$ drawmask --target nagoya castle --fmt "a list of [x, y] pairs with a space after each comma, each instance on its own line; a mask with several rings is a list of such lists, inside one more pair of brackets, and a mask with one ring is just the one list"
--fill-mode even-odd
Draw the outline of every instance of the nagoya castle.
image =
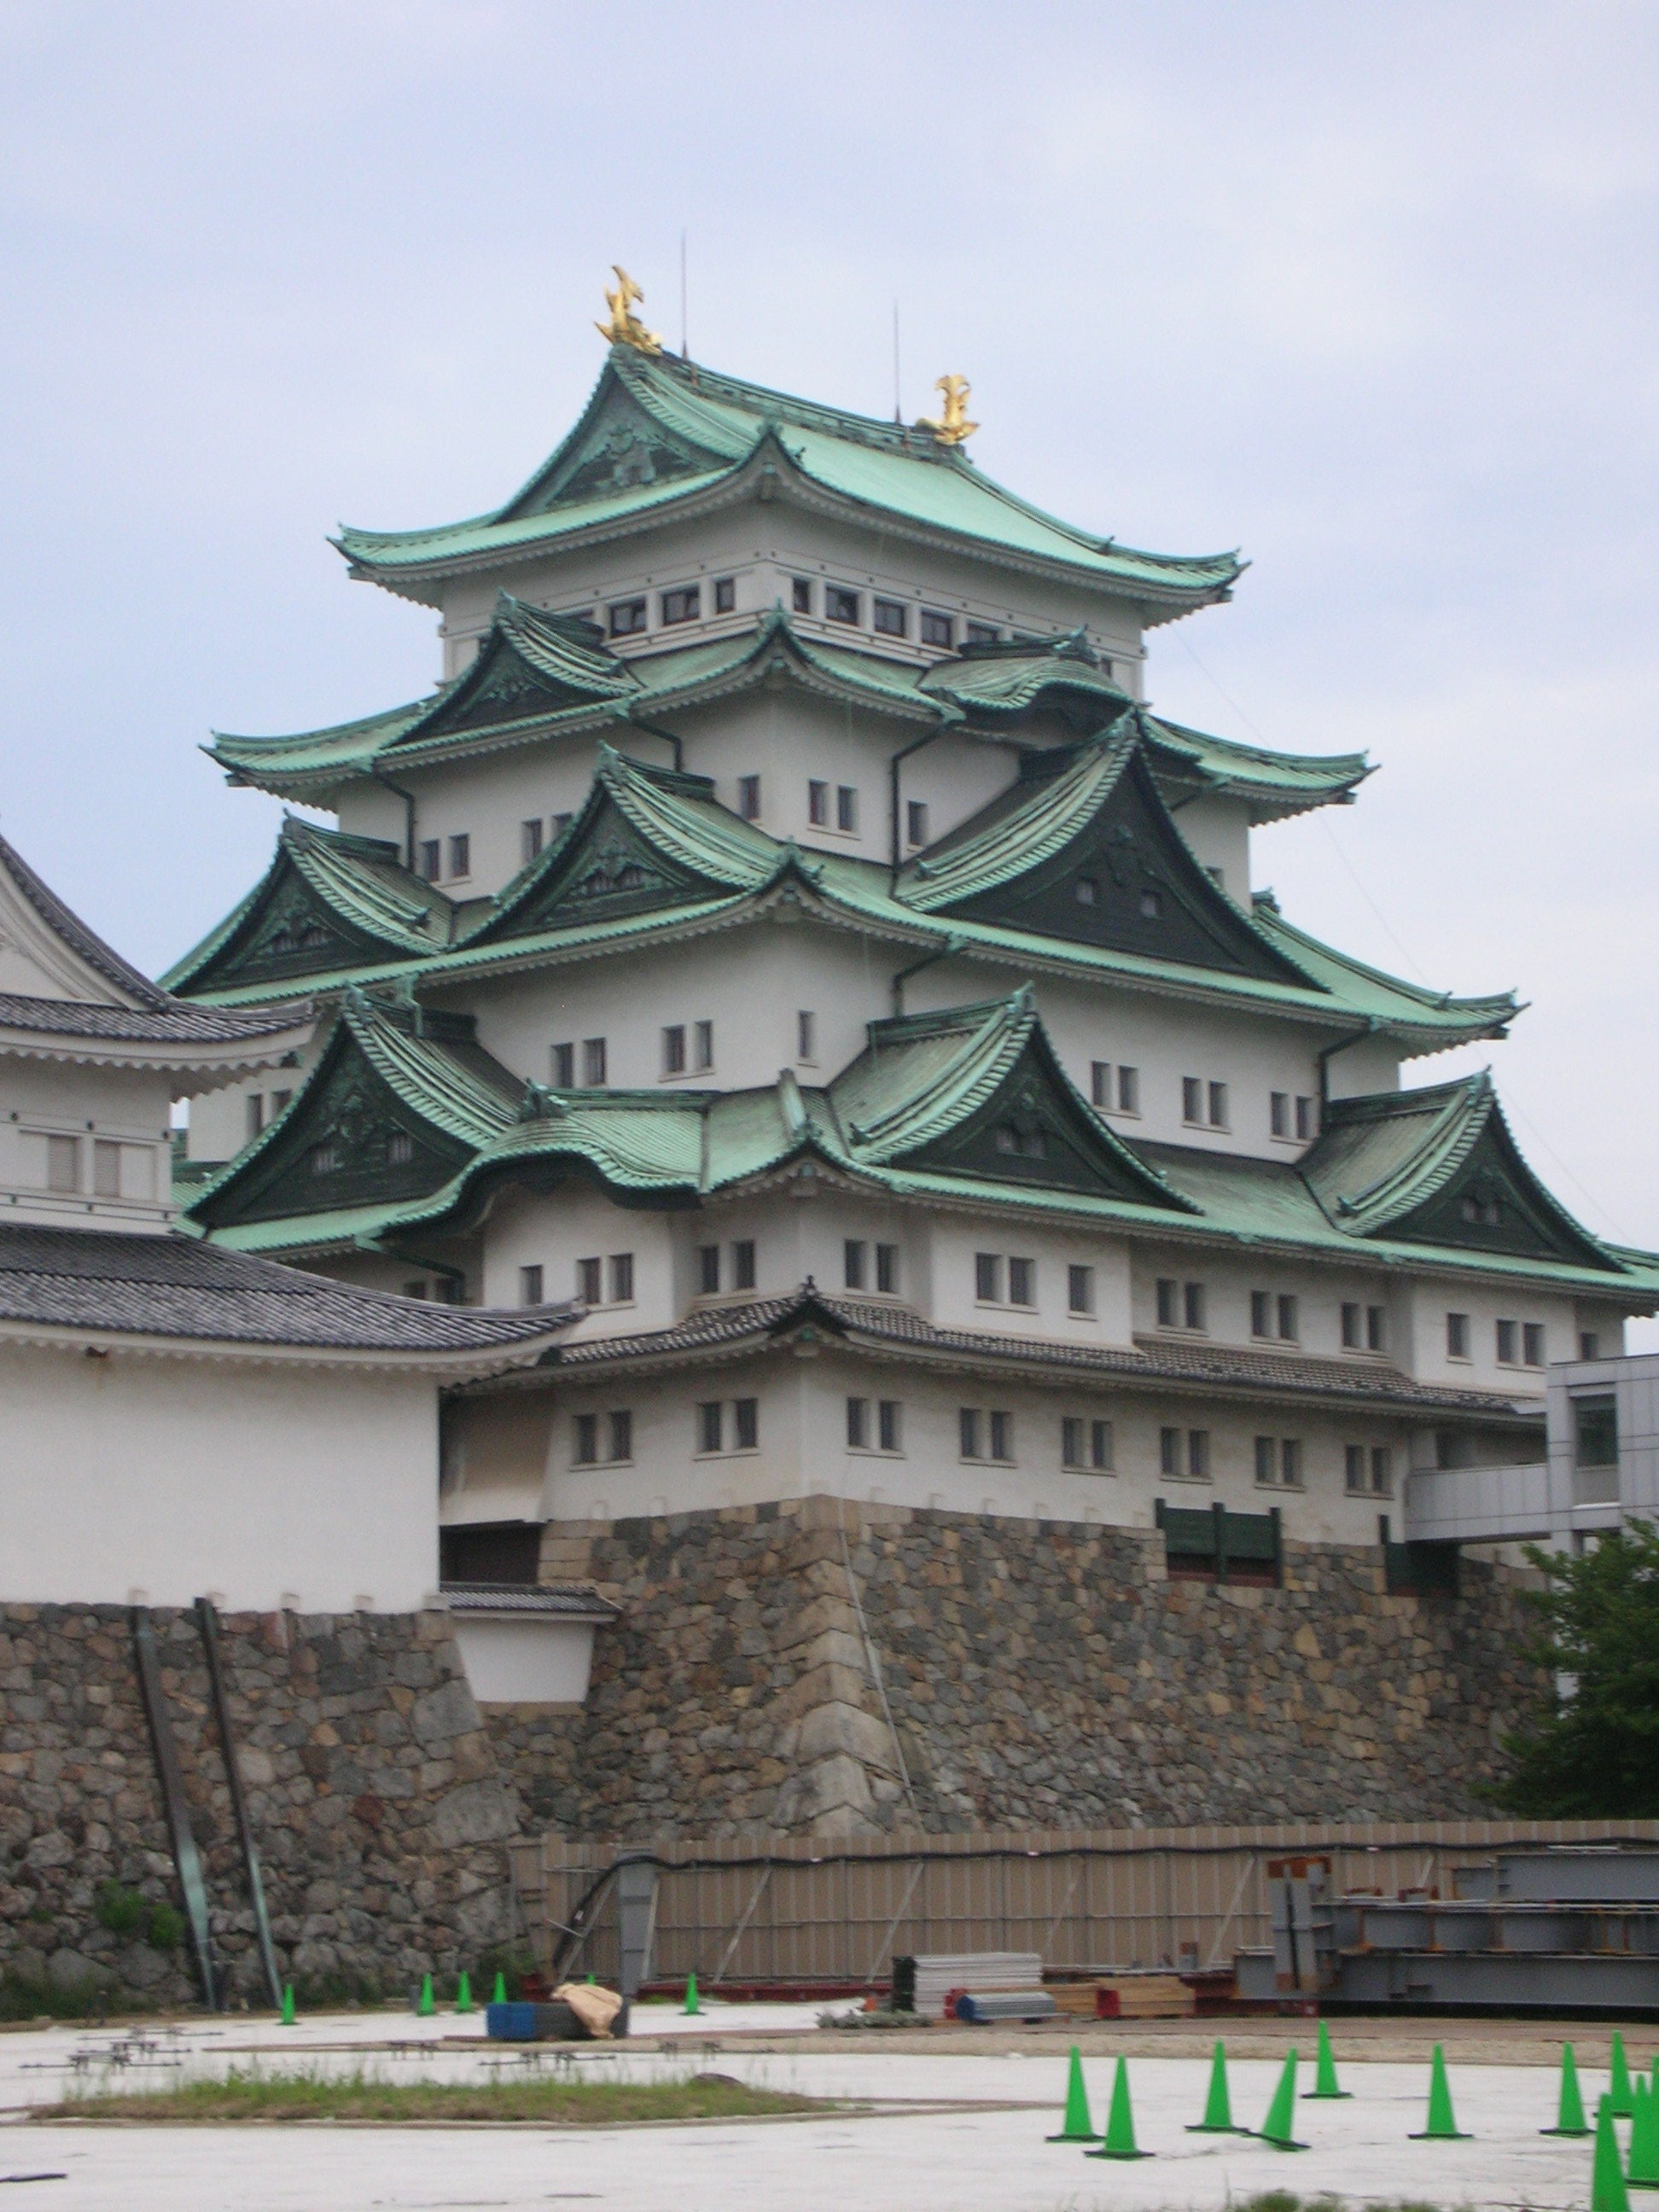
[[310, 1040], [289, 1066], [193, 1102], [181, 1177], [189, 1225], [221, 1244], [416, 1298], [564, 1309], [556, 1346], [531, 1371], [458, 1390], [447, 1407], [441, 1508], [451, 1577], [524, 1582], [584, 1571], [623, 1590], [618, 1531], [666, 1575], [684, 1532], [839, 1518], [842, 1529], [950, 1529], [1003, 1560], [1089, 1556], [1127, 1585], [1309, 1586], [1340, 1559], [1335, 1615], [1424, 1582], [1401, 1516], [1413, 1468], [1522, 1466], [1543, 1458], [1546, 1366], [1620, 1352], [1626, 1318], [1659, 1304], [1659, 1258], [1608, 1245], [1576, 1222], [1521, 1157], [1488, 1074], [1434, 1080], [1434, 1055], [1507, 1033], [1516, 1000], [1419, 988], [1329, 945], [1256, 886], [1255, 830], [1356, 799], [1368, 761], [1246, 747], [1170, 721], [1145, 704], [1152, 634], [1230, 599], [1241, 560], [1147, 552], [1039, 510], [975, 465], [967, 382], [943, 377], [936, 416], [905, 426], [759, 387], [664, 351], [620, 270], [597, 386], [580, 421], [518, 492], [477, 519], [409, 532], [341, 531], [349, 574], [435, 610], [444, 660], [434, 690], [363, 719], [291, 736], [216, 736], [210, 750], [230, 780], [331, 814], [337, 827], [288, 817], [264, 877], [166, 980], [182, 998], [226, 1008], [311, 1009]]

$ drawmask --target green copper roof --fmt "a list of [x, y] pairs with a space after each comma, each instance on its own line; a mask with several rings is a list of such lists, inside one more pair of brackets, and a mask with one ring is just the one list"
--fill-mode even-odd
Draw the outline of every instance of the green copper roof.
[[520, 559], [596, 528], [617, 526], [725, 489], [746, 471], [787, 496], [791, 478], [852, 515], [866, 514], [886, 529], [945, 538], [1023, 566], [1068, 573], [1175, 612], [1224, 598], [1243, 568], [1235, 552], [1194, 557], [1148, 554], [1060, 521], [982, 475], [961, 449], [940, 447], [929, 434], [800, 400], [665, 356], [654, 357], [613, 347], [582, 418], [548, 461], [506, 505], [465, 522], [415, 532], [384, 532], [343, 527], [337, 542], [356, 571], [420, 597], [422, 580], [465, 566]]

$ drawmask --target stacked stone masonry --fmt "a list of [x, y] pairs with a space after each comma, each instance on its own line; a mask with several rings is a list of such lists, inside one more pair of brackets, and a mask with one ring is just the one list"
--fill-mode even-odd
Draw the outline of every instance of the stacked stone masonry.
[[[1499, 1741], [1536, 1685], [1523, 1661], [1516, 1578], [1469, 1561], [1459, 1598], [1387, 1595], [1376, 1550], [1291, 1547], [1282, 1589], [1170, 1582], [1153, 1534], [812, 1501], [556, 1531], [558, 1572], [585, 1571], [623, 1611], [598, 1638], [585, 1707], [477, 1707], [446, 1615], [229, 1618], [222, 1627], [230, 1705], [283, 1969], [303, 1984], [395, 1990], [477, 1962], [513, 1932], [504, 1842], [544, 1828], [631, 1839], [767, 1831], [834, 1832], [1460, 1817], [1482, 1810], [1477, 1790], [1503, 1770]], [[153, 2002], [191, 1997], [189, 1955], [115, 1937], [96, 1917], [103, 1883], [179, 1902], [125, 1613], [120, 1608], [0, 1607], [0, 1976], [68, 1987], [99, 1976]], [[164, 1680], [233, 1990], [258, 2000], [258, 1960], [201, 1649], [191, 1615], [156, 1615]]]

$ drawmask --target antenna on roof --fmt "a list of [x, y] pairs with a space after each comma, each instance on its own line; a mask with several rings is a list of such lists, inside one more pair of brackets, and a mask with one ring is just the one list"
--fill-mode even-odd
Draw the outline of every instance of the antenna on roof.
[[687, 277], [687, 233], [683, 228], [680, 242], [680, 277], [682, 321], [682, 338], [681, 355], [683, 360], [689, 359], [687, 301], [688, 297]]
[[894, 384], [894, 421], [896, 424], [902, 424], [902, 412], [900, 392], [900, 327], [898, 299], [895, 297], [893, 304], [893, 365]]

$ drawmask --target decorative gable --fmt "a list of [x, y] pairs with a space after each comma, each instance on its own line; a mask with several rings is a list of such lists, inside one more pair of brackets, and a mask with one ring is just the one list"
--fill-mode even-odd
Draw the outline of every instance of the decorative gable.
[[1121, 725], [1113, 738], [1085, 747], [1058, 772], [1004, 796], [942, 848], [915, 865], [899, 895], [928, 911], [1158, 960], [1309, 988], [1311, 979], [1275, 949], [1208, 877], [1182, 839], [1157, 790], [1138, 738]]
[[625, 817], [610, 793], [602, 790], [548, 853], [539, 882], [515, 905], [509, 921], [491, 935], [522, 936], [553, 927], [574, 927], [590, 921], [609, 921], [706, 896], [716, 888], [659, 852]]
[[1462, 1164], [1431, 1198], [1394, 1223], [1388, 1233], [1394, 1238], [1481, 1250], [1520, 1258], [1564, 1261], [1576, 1266], [1613, 1267], [1610, 1256], [1565, 1212], [1540, 1182], [1516, 1147], [1495, 1104]]
[[586, 416], [541, 472], [495, 519], [506, 521], [547, 513], [564, 504], [588, 501], [639, 487], [672, 481], [729, 465], [727, 456], [710, 453], [653, 417], [608, 366]]

